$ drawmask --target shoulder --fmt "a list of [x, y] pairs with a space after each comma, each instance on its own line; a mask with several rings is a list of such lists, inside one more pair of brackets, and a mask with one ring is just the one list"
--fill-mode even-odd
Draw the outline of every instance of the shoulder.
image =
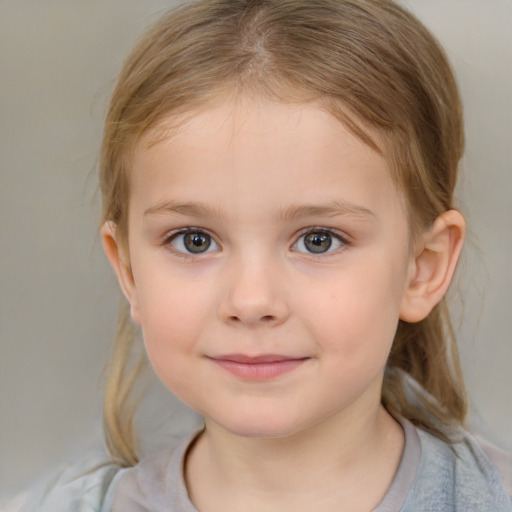
[[112, 500], [112, 512], [163, 512], [169, 510], [174, 510], [182, 512], [197, 512], [190, 501], [184, 479], [183, 471], [185, 455], [200, 433], [200, 431], [185, 436], [174, 448], [161, 451], [154, 455], [144, 459], [135, 467], [124, 470], [115, 487]]
[[[460, 433], [455, 443], [449, 444], [422, 430], [417, 429], [421, 444], [421, 455], [420, 464], [404, 510], [463, 510], [469, 512], [473, 511], [492, 510], [496, 512], [512, 512], [512, 501], [505, 484], [504, 477], [496, 465], [485, 452], [475, 437], [464, 431]], [[499, 463], [504, 466], [512, 464], [512, 457], [503, 452]]]
[[512, 453], [509, 453], [483, 439], [478, 437], [477, 440], [481, 448], [498, 470], [505, 486], [511, 497], [512, 495]]
[[73, 464], [60, 469], [52, 477], [43, 480], [33, 487], [17, 496], [8, 504], [0, 507], [0, 512], [67, 512], [74, 510], [82, 512], [100, 512], [108, 509], [103, 507], [110, 492], [112, 485], [122, 470], [118, 465], [105, 463], [105, 457], [88, 456]]

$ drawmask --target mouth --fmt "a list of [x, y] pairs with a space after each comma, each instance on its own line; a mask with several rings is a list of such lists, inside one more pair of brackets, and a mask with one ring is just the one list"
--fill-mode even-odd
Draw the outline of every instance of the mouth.
[[208, 359], [236, 377], [246, 380], [260, 381], [272, 379], [294, 370], [310, 359], [309, 357], [295, 357], [273, 354], [268, 354], [257, 356], [248, 356], [240, 354], [229, 354], [213, 357], [208, 357]]

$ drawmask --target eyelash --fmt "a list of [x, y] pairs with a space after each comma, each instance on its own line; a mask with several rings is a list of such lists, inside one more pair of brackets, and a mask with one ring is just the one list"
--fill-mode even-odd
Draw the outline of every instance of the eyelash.
[[180, 236], [197, 234], [195, 235], [206, 235], [210, 239], [210, 243], [207, 249], [209, 249], [210, 245], [214, 244], [219, 248], [219, 244], [216, 242], [214, 237], [207, 231], [201, 228], [191, 227], [186, 227], [174, 232], [170, 233], [163, 241], [162, 245], [167, 248], [175, 254], [182, 257], [187, 258], [194, 258], [202, 255], [212, 251], [207, 250], [203, 252], [194, 253], [183, 250], [178, 249], [171, 244], [177, 240]]
[[[313, 227], [302, 230], [291, 247], [293, 251], [318, 257], [329, 255], [334, 252], [338, 252], [345, 249], [352, 244], [346, 238], [336, 231], [323, 227]], [[162, 244], [177, 255], [186, 258], [192, 258], [209, 253], [211, 244], [215, 244], [218, 248], [219, 245], [208, 231], [201, 228], [191, 227], [186, 227], [172, 233], [165, 237]], [[199, 235], [206, 235], [209, 239], [210, 243], [205, 251], [196, 253], [178, 249], [171, 244], [181, 236], [194, 234]], [[297, 250], [296, 247], [299, 243], [305, 244], [305, 238], [309, 235], [327, 235], [338, 242], [341, 245], [331, 251], [332, 240], [325, 252], [317, 252], [305, 250]]]
[[[337, 232], [330, 229], [319, 227], [309, 228], [301, 233], [292, 247], [294, 250], [310, 256], [323, 257], [327, 256], [333, 253], [336, 253], [350, 245], [347, 239]], [[300, 244], [305, 247], [307, 242], [306, 239], [310, 235], [321, 236], [327, 236], [330, 238], [328, 246], [326, 250], [317, 252], [309, 250], [301, 250], [299, 251], [295, 248]], [[338, 243], [338, 247], [332, 248], [333, 242], [334, 241]]]

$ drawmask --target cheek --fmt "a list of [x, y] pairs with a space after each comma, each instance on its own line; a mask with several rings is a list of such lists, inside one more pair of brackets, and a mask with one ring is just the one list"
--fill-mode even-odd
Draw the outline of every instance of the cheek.
[[138, 281], [138, 292], [141, 327], [148, 356], [158, 375], [165, 381], [168, 374], [174, 374], [177, 379], [181, 372], [185, 372], [186, 357], [196, 350], [207, 318], [212, 314], [211, 301], [203, 285], [187, 282], [176, 277], [162, 278], [162, 273], [156, 280], [155, 276], [140, 274]]
[[342, 359], [347, 368], [351, 367], [356, 371], [362, 365], [375, 364], [384, 365], [394, 337], [398, 322], [401, 300], [402, 278], [392, 265], [376, 261], [361, 266], [360, 272], [353, 268], [345, 274], [340, 274], [339, 278], [331, 280], [327, 288], [323, 288], [324, 293], [315, 293], [309, 296], [308, 302], [302, 306], [309, 308], [310, 330], [314, 330], [321, 350], [327, 350]]

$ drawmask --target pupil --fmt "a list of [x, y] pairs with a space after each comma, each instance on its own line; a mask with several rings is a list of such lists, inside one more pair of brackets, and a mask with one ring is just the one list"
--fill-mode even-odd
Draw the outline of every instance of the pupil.
[[193, 253], [198, 253], [205, 252], [209, 247], [211, 243], [211, 239], [208, 235], [199, 233], [192, 233], [185, 236], [185, 244], [188, 250]]
[[325, 252], [331, 247], [332, 241], [331, 235], [324, 233], [313, 233], [306, 236], [305, 240], [305, 244], [307, 248], [310, 252], [316, 253], [320, 253]]

